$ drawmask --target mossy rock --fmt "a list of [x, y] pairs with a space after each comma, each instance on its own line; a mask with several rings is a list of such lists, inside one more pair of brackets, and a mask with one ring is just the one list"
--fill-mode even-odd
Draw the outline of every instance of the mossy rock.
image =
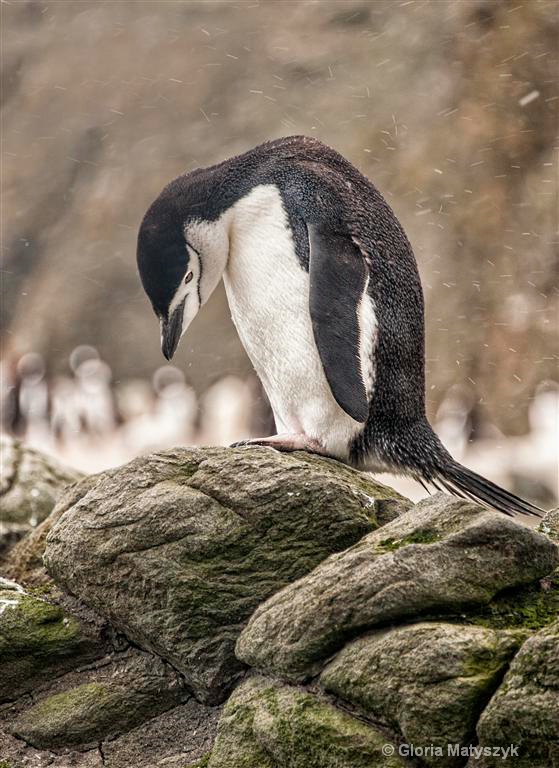
[[179, 675], [161, 660], [141, 652], [131, 651], [122, 658], [118, 658], [108, 666], [101, 667], [99, 671], [91, 673], [92, 680], [45, 697], [18, 717], [13, 727], [13, 733], [36, 748], [53, 749], [76, 747], [84, 748], [126, 732], [143, 722], [176, 705], [188, 697]]
[[[237, 642], [237, 654], [247, 664], [295, 682], [304, 682], [318, 673], [328, 658], [342, 648], [344, 643], [367, 630], [384, 625], [455, 614], [473, 615], [509, 588], [514, 599], [515, 590], [549, 574], [559, 563], [559, 548], [547, 537], [502, 515], [469, 502], [439, 494], [421, 502], [378, 530], [369, 534], [343, 552], [331, 556], [306, 576], [278, 592], [257, 608]], [[550, 611], [547, 602], [539, 613]]]
[[441, 540], [442, 536], [430, 530], [419, 530], [401, 538], [390, 538], [382, 539], [379, 541], [377, 546], [379, 550], [390, 551], [395, 551], [410, 544], [430, 544]]
[[170, 661], [182, 673], [199, 701], [216, 704], [224, 698], [244, 667], [234, 655], [235, 640], [255, 608], [274, 592], [305, 575], [329, 555], [349, 547], [378, 526], [376, 513], [388, 514], [383, 501], [409, 508], [409, 502], [367, 476], [335, 461], [299, 453], [283, 454], [265, 448], [235, 449], [175, 449], [137, 459], [123, 467], [91, 477], [72, 490], [72, 504], [49, 532], [44, 560], [51, 575], [60, 586], [74, 594], [108, 620], [136, 644]]
[[184, 768], [208, 768], [210, 757], [211, 759], [211, 753], [208, 753], [195, 762], [191, 763]]
[[61, 497], [48, 516], [38, 525], [30, 530], [27, 535], [10, 550], [2, 565], [3, 572], [10, 578], [29, 589], [53, 583], [43, 564], [43, 555], [46, 544], [47, 535], [52, 527], [64, 513], [70, 507], [80, 498], [88, 484], [96, 482], [93, 477], [86, 477], [78, 484], [67, 487]]
[[[538, 632], [527, 640], [513, 660], [501, 685], [482, 714], [477, 729], [480, 746], [506, 746], [513, 743], [519, 750], [519, 757], [514, 759], [515, 768], [537, 768], [557, 765], [559, 758], [559, 620]], [[503, 764], [498, 759], [486, 758], [480, 763], [484, 768]]]
[[326, 690], [357, 706], [372, 719], [401, 734], [405, 744], [440, 747], [444, 756], [426, 754], [423, 759], [427, 765], [440, 766], [462, 765], [463, 759], [451, 760], [447, 754], [447, 744], [469, 744], [474, 740], [476, 724], [480, 714], [499, 684], [510, 661], [526, 636], [525, 632], [498, 631], [439, 622], [423, 622], [398, 628], [371, 633], [349, 643], [324, 670], [319, 680]]
[[0, 701], [13, 700], [22, 694], [78, 665], [102, 656], [105, 652], [105, 646], [98, 634], [85, 626], [59, 606], [25, 592], [17, 585], [4, 581], [0, 585], [0, 632]]
[[552, 574], [527, 585], [502, 591], [493, 598], [490, 602], [468, 614], [463, 614], [462, 619], [468, 622], [496, 629], [516, 628], [527, 630], [538, 630], [556, 621], [559, 617], [559, 569], [556, 569]]
[[255, 677], [244, 683], [235, 691], [226, 705], [219, 724], [217, 738], [208, 763], [208, 768], [371, 768], [400, 768], [406, 764], [398, 755], [384, 756], [382, 749], [391, 740], [371, 726], [338, 709], [327, 701], [312, 693], [263, 678]]

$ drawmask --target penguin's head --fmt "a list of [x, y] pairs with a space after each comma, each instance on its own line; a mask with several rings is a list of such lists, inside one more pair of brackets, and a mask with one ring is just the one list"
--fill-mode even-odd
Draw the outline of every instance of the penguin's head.
[[148, 210], [142, 222], [138, 235], [137, 262], [144, 289], [160, 322], [162, 352], [168, 361], [173, 357], [181, 337], [219, 282], [227, 263], [229, 244], [227, 231], [221, 222], [201, 219], [199, 206], [194, 208], [194, 212], [185, 211], [184, 200], [166, 188]]

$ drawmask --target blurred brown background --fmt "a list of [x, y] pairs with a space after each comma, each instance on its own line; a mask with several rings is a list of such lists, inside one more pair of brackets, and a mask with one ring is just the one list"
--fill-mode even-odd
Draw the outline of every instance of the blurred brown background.
[[[3, 259], [2, 338], [4, 429], [19, 432], [82, 465], [96, 451], [93, 468], [169, 441], [221, 441], [266, 428], [266, 406], [230, 321], [223, 291], [216, 293], [184, 339], [175, 364], [184, 373], [161, 369], [158, 327], [135, 270], [136, 231], [147, 206], [170, 179], [195, 166], [210, 164], [273, 137], [299, 133], [317, 136], [340, 151], [375, 182], [397, 213], [414, 247], [426, 295], [428, 412], [450, 448], [463, 457], [478, 446], [470, 464], [550, 505], [556, 492], [558, 283], [557, 224], [558, 5], [552, 0], [397, 0], [170, 2], [20, 0], [2, 4], [3, 48]], [[148, 439], [128, 435], [126, 449], [107, 450], [109, 435], [134, 421], [152, 433]], [[163, 422], [153, 418], [164, 391], [173, 393], [166, 418], [189, 426], [164, 438]], [[79, 410], [95, 404], [94, 391], [109, 420], [101, 426]], [[97, 441], [95, 450], [71, 441], [88, 430]], [[82, 406], [71, 405], [80, 386]]]

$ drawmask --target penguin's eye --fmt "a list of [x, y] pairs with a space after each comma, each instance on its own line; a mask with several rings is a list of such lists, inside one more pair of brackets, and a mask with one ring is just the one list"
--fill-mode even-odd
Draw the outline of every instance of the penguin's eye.
[[191, 271], [189, 271], [186, 275], [184, 279], [184, 283], [187, 284], [193, 279], [193, 272]]

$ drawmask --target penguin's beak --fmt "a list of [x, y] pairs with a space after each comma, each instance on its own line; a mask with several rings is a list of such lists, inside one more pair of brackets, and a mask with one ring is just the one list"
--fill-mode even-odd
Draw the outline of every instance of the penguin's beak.
[[170, 361], [174, 354], [178, 345], [182, 332], [184, 309], [184, 300], [174, 311], [168, 319], [161, 319], [161, 344], [162, 352], [165, 358]]

